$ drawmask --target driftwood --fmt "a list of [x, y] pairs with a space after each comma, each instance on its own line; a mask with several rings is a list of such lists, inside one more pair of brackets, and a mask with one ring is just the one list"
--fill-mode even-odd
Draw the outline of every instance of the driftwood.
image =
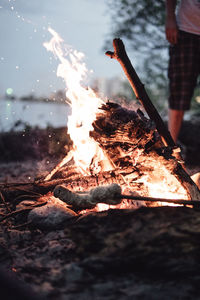
[[128, 57], [123, 43], [121, 39], [115, 39], [114, 38], [113, 43], [114, 52], [108, 51], [107, 50], [106, 55], [117, 60], [119, 62], [123, 69], [130, 83], [137, 98], [141, 103], [144, 107], [150, 119], [154, 121], [156, 125], [156, 127], [158, 131], [166, 145], [171, 146], [175, 146], [175, 144], [170, 134], [162, 120], [162, 119], [151, 101], [144, 87], [139, 78]]

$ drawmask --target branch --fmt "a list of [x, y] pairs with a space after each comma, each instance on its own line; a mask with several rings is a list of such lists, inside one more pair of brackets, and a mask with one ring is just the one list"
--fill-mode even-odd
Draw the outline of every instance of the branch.
[[152, 103], [150, 99], [145, 90], [144, 86], [140, 80], [128, 57], [123, 43], [121, 39], [115, 39], [114, 38], [113, 43], [114, 52], [108, 51], [105, 54], [111, 58], [113, 58], [117, 60], [121, 65], [124, 71], [125, 75], [126, 75], [137, 98], [143, 106], [147, 113], [150, 119], [154, 121], [158, 132], [162, 138], [164, 144], [169, 146], [174, 147], [176, 146], [170, 134], [160, 116], [158, 112]]

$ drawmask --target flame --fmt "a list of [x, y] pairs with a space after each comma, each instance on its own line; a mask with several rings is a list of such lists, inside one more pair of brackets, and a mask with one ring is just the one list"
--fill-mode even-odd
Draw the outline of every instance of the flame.
[[[70, 48], [69, 46], [63, 45], [63, 40], [53, 29], [49, 28], [49, 32], [53, 35], [49, 42], [44, 43], [44, 47], [49, 51], [53, 52], [54, 55], [60, 62], [57, 69], [57, 76], [62, 77], [66, 85], [66, 95], [68, 104], [71, 106], [71, 114], [68, 118], [68, 132], [73, 142], [73, 148], [69, 154], [63, 160], [44, 180], [49, 180], [55, 172], [73, 158], [76, 165], [82, 174], [90, 174], [89, 167], [93, 161], [93, 173], [97, 173], [102, 170], [104, 171], [112, 169], [112, 164], [97, 142], [89, 136], [89, 132], [93, 129], [92, 123], [96, 119], [96, 115], [99, 111], [99, 109], [104, 102], [103, 100], [96, 96], [95, 92], [89, 87], [84, 87], [82, 81], [86, 79], [88, 71], [84, 62], [83, 63], [84, 54]], [[104, 160], [104, 163], [99, 164]]]
[[[71, 107], [71, 114], [68, 118], [68, 132], [73, 142], [73, 148], [68, 154], [45, 179], [46, 181], [51, 179], [54, 173], [56, 173], [60, 168], [73, 159], [76, 166], [81, 174], [86, 175], [91, 175], [91, 169], [93, 174], [114, 169], [115, 166], [100, 147], [96, 141], [90, 137], [90, 133], [93, 129], [92, 124], [96, 118], [96, 116], [100, 111], [100, 107], [104, 104], [104, 100], [100, 99], [90, 87], [83, 87], [83, 81], [87, 79], [88, 71], [84, 62], [83, 63], [84, 54], [75, 50], [68, 46], [64, 45], [63, 39], [52, 29], [48, 29], [52, 36], [51, 41], [44, 43], [44, 47], [49, 51], [53, 52], [55, 58], [59, 60], [59, 64], [57, 70], [57, 76], [62, 77], [66, 85], [66, 94], [67, 102]], [[167, 170], [162, 169], [162, 177], [160, 172], [161, 166], [158, 161], [157, 166], [151, 176], [147, 175], [144, 181], [143, 177], [143, 184], [147, 187], [149, 194], [148, 196], [155, 198], [178, 199], [188, 199], [186, 194], [184, 188], [179, 185]], [[100, 203], [96, 206], [96, 210], [100, 211], [112, 208], [112, 206]], [[124, 185], [128, 186], [132, 179], [127, 176], [123, 177]], [[122, 204], [119, 208], [127, 208], [126, 204]], [[138, 148], [138, 158], [140, 152]], [[158, 201], [156, 205], [161, 205]], [[173, 205], [167, 203], [164, 205]]]
[[[157, 162], [157, 165], [151, 175], [152, 176], [146, 176], [146, 178], [144, 179], [146, 187], [148, 188], [148, 196], [153, 198], [157, 198], [172, 199], [189, 200], [185, 190], [183, 186], [179, 184], [177, 179], [176, 179], [174, 175], [173, 177], [167, 169]], [[156, 206], [180, 206], [180, 204], [174, 204], [165, 202], [161, 202], [157, 201]]]

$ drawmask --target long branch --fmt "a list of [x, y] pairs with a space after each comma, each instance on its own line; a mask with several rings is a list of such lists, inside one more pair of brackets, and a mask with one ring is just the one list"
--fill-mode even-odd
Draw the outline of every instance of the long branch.
[[169, 146], [175, 147], [176, 146], [172, 138], [163, 121], [158, 112], [152, 103], [144, 87], [130, 61], [128, 57], [123, 43], [121, 39], [115, 39], [114, 38], [113, 43], [114, 52], [108, 51], [107, 50], [106, 55], [117, 60], [119, 62], [122, 67], [124, 71], [138, 100], [140, 101], [147, 113], [150, 119], [154, 121], [156, 126], [157, 130], [162, 138], [164, 143]]

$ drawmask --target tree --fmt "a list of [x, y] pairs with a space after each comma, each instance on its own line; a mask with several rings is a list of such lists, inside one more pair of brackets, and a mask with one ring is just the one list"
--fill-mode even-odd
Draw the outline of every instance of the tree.
[[[149, 0], [108, 0], [109, 11], [112, 20], [111, 31], [109, 38], [106, 42], [106, 50], [112, 49], [111, 40], [117, 36], [123, 40], [129, 56], [139, 76], [145, 85], [145, 87], [151, 99], [155, 104], [158, 110], [161, 112], [167, 108], [168, 86], [167, 70], [168, 62], [168, 43], [165, 37], [165, 0], [159, 0], [153, 1]], [[199, 78], [199, 82], [196, 88], [191, 105], [191, 113], [199, 115], [200, 113], [199, 99], [200, 83], [200, 76]]]

